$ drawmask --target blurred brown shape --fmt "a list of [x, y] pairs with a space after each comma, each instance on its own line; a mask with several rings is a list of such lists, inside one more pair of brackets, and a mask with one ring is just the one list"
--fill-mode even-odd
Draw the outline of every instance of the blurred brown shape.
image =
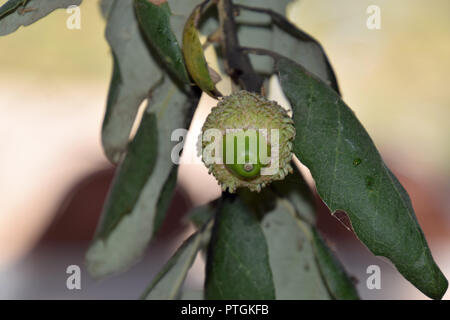
[[[103, 204], [106, 199], [107, 193], [115, 173], [115, 168], [109, 167], [90, 174], [77, 182], [64, 198], [55, 214], [52, 222], [40, 240], [38, 246], [50, 244], [78, 243], [82, 243], [87, 246], [93, 237], [99, 220]], [[188, 227], [181, 219], [191, 206], [189, 201], [180, 188], [177, 188], [168, 210], [166, 217], [157, 235], [157, 239], [168, 237], [172, 235], [181, 233]]]

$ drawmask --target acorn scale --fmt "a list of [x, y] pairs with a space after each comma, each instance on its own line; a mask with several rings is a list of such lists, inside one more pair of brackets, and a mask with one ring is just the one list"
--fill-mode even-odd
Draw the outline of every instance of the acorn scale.
[[[202, 160], [221, 186], [223, 191], [235, 192], [239, 188], [246, 188], [258, 192], [273, 181], [284, 179], [286, 175], [292, 172], [291, 164], [293, 143], [295, 136], [295, 129], [293, 121], [284, 109], [274, 101], [270, 101], [260, 95], [246, 91], [239, 91], [220, 100], [217, 106], [213, 107], [202, 128], [202, 133], [199, 138], [199, 143]], [[212, 129], [218, 137], [211, 140], [211, 134], [204, 134]], [[219, 147], [213, 148], [207, 146], [213, 142], [220, 143]], [[210, 152], [215, 161], [211, 161], [206, 152]]]

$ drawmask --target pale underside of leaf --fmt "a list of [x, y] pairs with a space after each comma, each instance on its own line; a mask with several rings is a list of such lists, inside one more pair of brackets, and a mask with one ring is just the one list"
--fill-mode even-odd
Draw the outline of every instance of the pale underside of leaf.
[[[0, 7], [0, 36], [3, 36], [12, 33], [22, 26], [27, 26], [46, 16], [57, 9], [63, 8], [67, 8], [72, 5], [80, 5], [82, 0], [30, 0], [27, 2], [21, 0], [17, 1], [12, 1], [5, 4], [6, 7]], [[25, 3], [24, 7], [21, 6]]]
[[193, 9], [198, 5], [204, 1], [202, 0], [185, 0], [181, 1], [177, 0], [169, 0], [168, 2], [171, 9], [172, 14], [170, 18], [170, 23], [174, 33], [177, 39], [178, 43], [182, 43], [183, 37], [183, 32], [185, 24], [189, 17]]
[[326, 57], [323, 53], [322, 48], [316, 43], [311, 41], [297, 40], [288, 34], [278, 26], [274, 25], [273, 28], [273, 45], [272, 50], [286, 57], [290, 58], [305, 67], [310, 72], [315, 75], [327, 84], [327, 85], [337, 87], [336, 81], [333, 70], [326, 59]]
[[[239, 25], [238, 32], [240, 43], [243, 47], [248, 47], [263, 48], [278, 52], [287, 50], [287, 48], [275, 47], [274, 28], [271, 24], [271, 20], [269, 16], [259, 13], [244, 10], [240, 10], [240, 15], [236, 17], [236, 21]], [[285, 14], [287, 5], [293, 0], [281, 0], [277, 1], [267, 0], [260, 0], [256, 1], [252, 0], [236, 0], [236, 4], [246, 5], [263, 8], [270, 9], [283, 15]], [[271, 74], [273, 69], [270, 57], [253, 55], [250, 55], [250, 59], [256, 71], [266, 74]], [[288, 48], [293, 46], [293, 39], [287, 35], [282, 34], [278, 36], [287, 37], [291, 40], [288, 44]]]
[[[337, 88], [336, 80], [332, 69], [321, 46], [312, 38], [292, 25], [290, 31], [282, 29], [276, 23], [272, 22], [268, 14], [244, 10], [240, 10], [240, 15], [236, 18], [239, 25], [239, 37], [241, 45], [245, 47], [251, 47], [267, 49], [289, 58], [301, 64], [309, 71], [317, 76], [325, 82], [330, 85]], [[268, 9], [273, 11], [281, 16], [285, 15], [287, 6], [293, 1], [291, 0], [274, 1], [266, 0], [255, 1], [249, 0], [237, 0], [236, 4], [246, 5], [257, 8]], [[273, 71], [271, 60], [269, 57], [260, 55], [251, 55], [250, 58], [256, 70], [270, 75]]]
[[122, 271], [137, 260], [141, 256], [153, 234], [157, 206], [160, 193], [169, 176], [174, 165], [171, 159], [171, 150], [173, 146], [170, 142], [172, 131], [177, 128], [182, 128], [186, 126], [186, 116], [190, 107], [186, 95], [182, 92], [170, 80], [165, 79], [164, 83], [155, 90], [153, 99], [149, 103], [146, 112], [154, 113], [157, 119], [158, 139], [158, 150], [156, 164], [148, 180], [143, 188], [135, 205], [129, 213], [125, 213], [115, 229], [106, 236], [96, 239], [87, 254], [88, 267], [92, 275], [100, 277], [112, 273]]
[[[337, 299], [359, 299], [358, 295], [352, 282], [339, 262], [316, 231], [315, 206], [314, 196], [300, 171], [293, 162], [294, 173], [289, 175], [283, 180], [272, 184], [271, 188], [278, 198], [275, 208], [265, 216], [262, 225], [264, 230], [272, 228], [274, 240], [268, 240], [269, 255], [272, 265], [279, 263], [277, 256], [299, 256], [309, 254], [309, 257], [303, 257], [298, 263], [297, 273], [292, 274], [291, 278], [297, 281], [305, 278], [305, 273], [311, 272], [309, 266], [316, 267], [321, 276], [320, 286], [326, 286], [329, 296], [323, 294], [321, 298], [327, 297]], [[290, 287], [294, 295], [298, 295], [297, 288], [290, 283], [286, 285], [283, 284], [283, 276], [287, 282], [287, 278], [282, 267], [278, 276], [272, 267], [273, 274], [276, 288], [281, 287], [277, 292], [277, 299], [283, 299], [279, 296], [286, 295], [288, 300], [291, 294], [286, 290]], [[277, 246], [271, 246], [271, 242], [277, 244], [277, 233], [287, 241], [279, 241], [280, 251], [278, 251]], [[300, 234], [298, 244], [294, 249], [292, 240], [296, 233]], [[284, 211], [280, 216], [273, 216], [273, 221], [267, 221], [276, 211]], [[312, 248], [316, 260], [310, 263]], [[300, 268], [302, 263], [309, 264], [307, 269]], [[304, 296], [313, 295], [314, 291], [307, 293], [300, 292]], [[292, 251], [288, 251], [283, 245], [288, 243]], [[277, 278], [281, 278], [280, 284], [277, 285]], [[275, 227], [271, 227], [273, 222], [277, 223]], [[285, 214], [290, 214], [294, 219]], [[269, 226], [264, 226], [265, 221]], [[297, 228], [292, 227], [297, 223]], [[317, 275], [313, 272], [317, 281]], [[297, 254], [296, 249], [300, 250]]]
[[104, 18], [108, 19], [109, 15], [114, 4], [116, 0], [101, 0], [99, 6], [100, 4], [100, 10]]
[[[236, 22], [238, 26], [238, 33], [240, 45], [244, 47], [251, 47], [268, 49], [290, 58], [306, 67], [311, 72], [327, 83], [337, 86], [333, 71], [327, 60], [322, 48], [312, 40], [308, 40], [296, 37], [282, 29], [274, 23], [271, 23], [271, 18], [266, 14], [244, 10], [240, 10], [239, 14], [236, 18]], [[183, 28], [188, 16], [187, 12], [194, 6], [202, 2], [198, 0], [177, 1], [173, 0], [169, 2], [174, 13], [171, 18], [171, 22], [178, 39], [181, 39], [179, 28]], [[266, 9], [270, 9], [281, 15], [285, 15], [287, 6], [293, 0], [282, 0], [278, 1], [266, 0], [237, 0], [233, 3]], [[256, 71], [266, 74], [271, 74], [273, 69], [270, 57], [259, 55], [250, 55], [250, 59]], [[216, 19], [210, 17], [201, 22], [199, 29], [204, 35], [208, 35], [213, 32], [218, 28], [218, 23]]]
[[198, 252], [209, 238], [209, 235], [211, 231], [212, 223], [209, 223], [188, 238], [172, 257], [153, 281], [143, 296], [144, 299], [149, 300], [170, 300], [178, 298], [181, 288], [189, 270], [193, 263]]
[[117, 66], [121, 81], [117, 82], [110, 87], [110, 95], [115, 96], [108, 103], [102, 130], [102, 143], [106, 155], [111, 162], [118, 163], [129, 141], [129, 137], [140, 105], [148, 95], [150, 88], [154, 87], [161, 79], [162, 72], [151, 54], [142, 36], [135, 18], [133, 0], [109, 0], [109, 2], [114, 1], [110, 6], [106, 31], [106, 37], [117, 60]]
[[287, 300], [315, 300], [330, 299], [327, 289], [322, 279], [319, 268], [315, 260], [314, 251], [310, 238], [311, 237], [309, 227], [303, 222], [301, 226], [294, 208], [291, 203], [286, 200], [278, 200], [275, 205], [274, 209], [266, 214], [261, 223], [262, 228], [268, 245], [269, 259], [275, 287], [276, 299]]

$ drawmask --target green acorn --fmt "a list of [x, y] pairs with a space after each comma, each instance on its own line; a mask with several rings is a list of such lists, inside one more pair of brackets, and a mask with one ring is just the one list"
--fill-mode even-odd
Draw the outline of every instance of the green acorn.
[[[292, 157], [292, 145], [295, 134], [293, 122], [285, 110], [274, 101], [270, 101], [257, 94], [244, 91], [240, 91], [224, 98], [212, 109], [203, 126], [201, 139], [202, 153], [202, 160], [221, 185], [223, 191], [235, 192], [237, 188], [246, 187], [253, 191], [259, 192], [265, 186], [276, 180], [282, 180], [292, 169], [290, 164]], [[215, 148], [216, 144], [221, 146]]]

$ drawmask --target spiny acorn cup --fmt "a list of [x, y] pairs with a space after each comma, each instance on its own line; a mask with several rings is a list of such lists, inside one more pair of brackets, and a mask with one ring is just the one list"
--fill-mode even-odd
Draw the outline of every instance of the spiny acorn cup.
[[284, 109], [275, 102], [267, 99], [257, 94], [244, 91], [240, 91], [229, 96], [225, 97], [212, 109], [203, 126], [200, 138], [202, 160], [221, 186], [223, 191], [235, 192], [237, 188], [246, 187], [252, 191], [258, 191], [275, 180], [283, 180], [288, 173], [293, 171], [291, 165], [293, 140], [295, 136], [295, 128], [292, 120]]

